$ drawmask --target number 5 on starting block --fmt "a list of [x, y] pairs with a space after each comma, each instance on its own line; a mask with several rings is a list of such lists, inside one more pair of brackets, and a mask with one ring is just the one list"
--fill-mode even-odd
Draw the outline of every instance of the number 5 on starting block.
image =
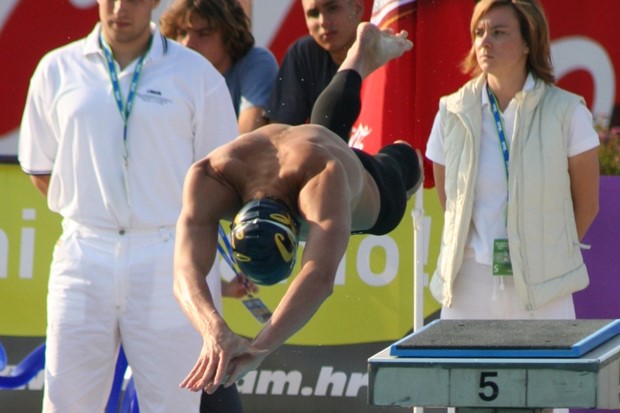
[[455, 406], [496, 406], [513, 407], [524, 406], [526, 401], [526, 370], [514, 369], [484, 369], [480, 370], [472, 369], [453, 369], [451, 373], [450, 399]]

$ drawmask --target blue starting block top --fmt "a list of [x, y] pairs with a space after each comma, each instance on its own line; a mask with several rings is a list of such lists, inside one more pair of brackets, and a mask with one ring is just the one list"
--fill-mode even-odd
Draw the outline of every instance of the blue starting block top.
[[401, 357], [439, 357], [446, 358], [461, 357], [493, 358], [564, 358], [579, 357], [620, 333], [620, 320], [449, 320], [437, 320], [393, 344], [390, 348], [390, 355]]

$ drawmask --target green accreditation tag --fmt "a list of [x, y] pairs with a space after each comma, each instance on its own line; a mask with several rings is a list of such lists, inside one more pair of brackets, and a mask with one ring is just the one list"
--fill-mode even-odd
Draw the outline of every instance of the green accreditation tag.
[[242, 300], [243, 303], [246, 307], [258, 321], [262, 323], [266, 323], [270, 318], [272, 314], [271, 312], [261, 299], [253, 297], [249, 297], [251, 298]]
[[513, 275], [509, 250], [508, 239], [494, 239], [493, 258], [493, 263], [492, 267], [494, 276], [509, 276]]

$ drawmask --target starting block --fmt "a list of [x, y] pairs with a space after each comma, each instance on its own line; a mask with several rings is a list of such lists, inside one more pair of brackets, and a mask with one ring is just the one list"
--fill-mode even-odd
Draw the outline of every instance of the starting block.
[[454, 407], [461, 411], [498, 412], [532, 412], [550, 408], [620, 409], [620, 320], [436, 320], [368, 359], [369, 379], [369, 404], [380, 406], [419, 407]]

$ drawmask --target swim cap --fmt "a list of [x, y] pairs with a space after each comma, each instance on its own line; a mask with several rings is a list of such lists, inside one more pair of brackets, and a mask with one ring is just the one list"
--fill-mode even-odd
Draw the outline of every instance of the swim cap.
[[234, 258], [241, 272], [257, 285], [272, 285], [281, 281], [289, 276], [295, 264], [298, 242], [298, 224], [287, 205], [278, 200], [270, 198], [249, 201], [236, 215], [231, 226], [231, 244]]

